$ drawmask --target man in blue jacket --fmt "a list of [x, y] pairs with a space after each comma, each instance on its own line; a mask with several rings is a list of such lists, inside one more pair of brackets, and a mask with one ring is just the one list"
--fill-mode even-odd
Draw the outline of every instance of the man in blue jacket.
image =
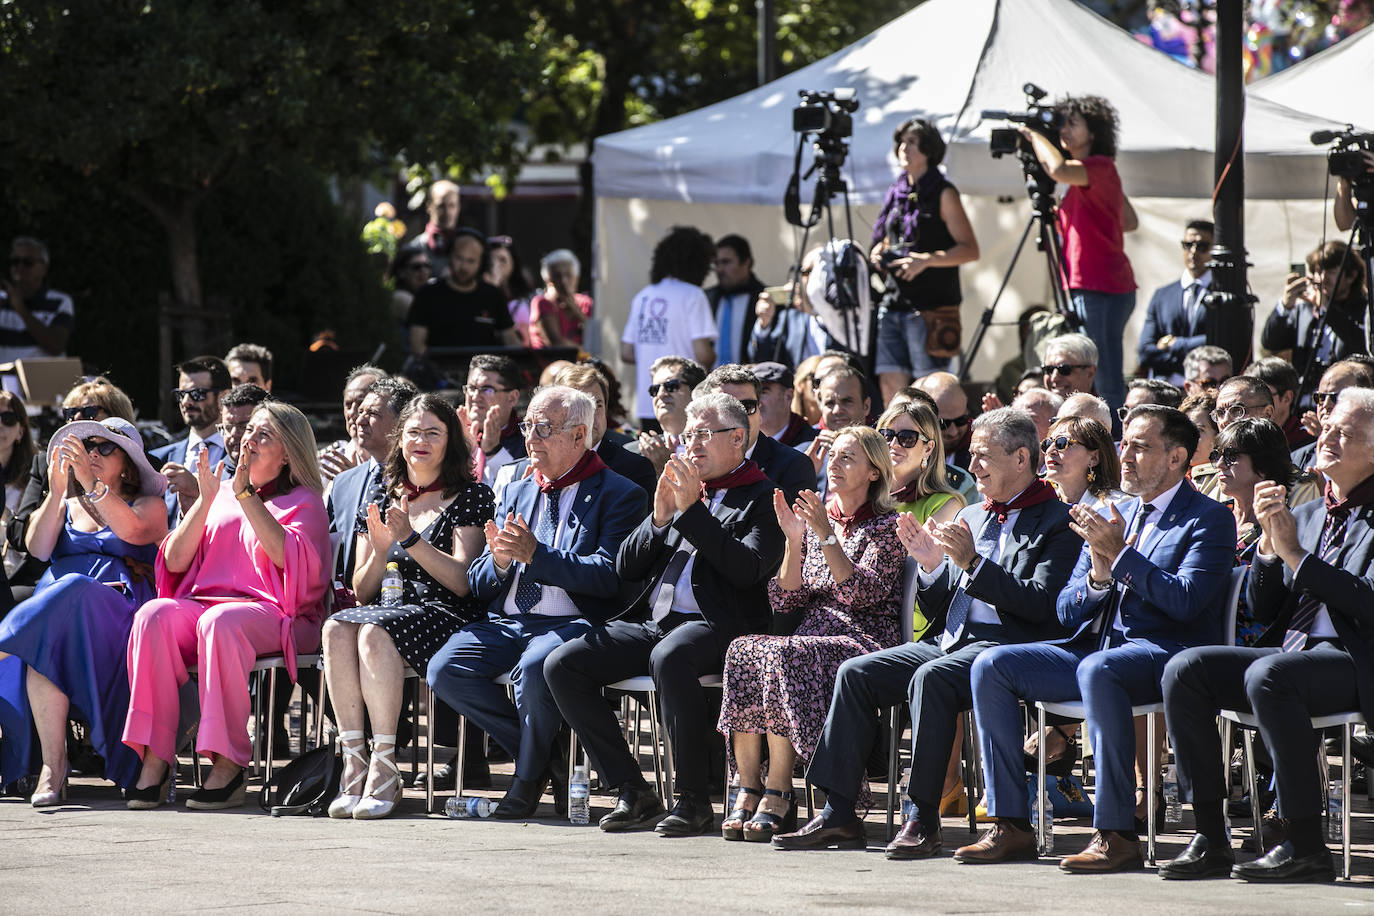
[[1195, 219], [1187, 224], [1181, 241], [1184, 268], [1181, 278], [1158, 288], [1151, 297], [1138, 345], [1138, 361], [1141, 370], [1177, 385], [1183, 382], [1183, 360], [1189, 351], [1206, 343], [1206, 311], [1204, 299], [1210, 289], [1212, 276], [1209, 266], [1213, 237], [1213, 223]]

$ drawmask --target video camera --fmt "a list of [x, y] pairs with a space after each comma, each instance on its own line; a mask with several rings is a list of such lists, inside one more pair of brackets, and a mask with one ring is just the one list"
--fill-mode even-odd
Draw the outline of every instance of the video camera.
[[[1046, 95], [1046, 91], [1028, 81], [1022, 88], [1028, 99], [1027, 111], [1021, 112], [998, 110], [982, 110], [981, 115], [982, 119], [1001, 120], [1024, 125], [1058, 144], [1058, 131], [1062, 125], [1062, 117], [1054, 107], [1039, 104]], [[993, 158], [1000, 158], [1004, 155], [1014, 153], [1033, 156], [1033, 151], [1017, 129], [999, 128], [991, 130], [990, 153]]]
[[838, 88], [831, 91], [800, 90], [798, 94], [802, 100], [801, 104], [793, 110], [793, 130], [798, 133], [816, 133], [818, 140], [842, 140], [851, 136], [853, 130], [852, 113], [858, 109], [859, 101], [853, 88]]
[[1349, 181], [1354, 206], [1362, 222], [1367, 218], [1374, 200], [1374, 179], [1364, 153], [1374, 152], [1374, 133], [1359, 132], [1349, 123], [1343, 130], [1335, 131], [1322, 130], [1313, 132], [1309, 137], [1314, 145], [1331, 144], [1328, 154], [1328, 172], [1333, 177]]

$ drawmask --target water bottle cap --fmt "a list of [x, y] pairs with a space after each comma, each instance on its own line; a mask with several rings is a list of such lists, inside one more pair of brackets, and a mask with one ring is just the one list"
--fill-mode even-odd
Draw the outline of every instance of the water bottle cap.
[[395, 569], [399, 569], [399, 565], [397, 561], [389, 561], [386, 565], [387, 570]]
[[574, 773], [577, 775], [587, 775], [588, 769], [586, 765], [576, 765], [574, 768]]

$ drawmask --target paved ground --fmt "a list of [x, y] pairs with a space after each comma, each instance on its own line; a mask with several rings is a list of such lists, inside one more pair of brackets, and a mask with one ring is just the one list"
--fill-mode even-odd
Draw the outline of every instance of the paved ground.
[[[1229, 881], [1166, 883], [1150, 872], [1101, 877], [1066, 876], [1050, 861], [999, 866], [961, 866], [947, 856], [919, 863], [888, 862], [881, 853], [885, 830], [878, 814], [870, 817], [868, 851], [784, 853], [762, 845], [723, 842], [718, 836], [668, 840], [647, 832], [618, 836], [554, 821], [548, 803], [540, 811], [551, 816], [522, 823], [455, 821], [424, 815], [423, 795], [412, 792], [394, 818], [372, 823], [298, 817], [273, 819], [258, 812], [254, 790], [245, 809], [226, 812], [192, 812], [179, 805], [148, 812], [127, 811], [114, 788], [95, 779], [76, 780], [67, 806], [37, 811], [17, 798], [0, 801], [0, 913], [261, 910], [379, 912], [767, 912], [814, 910], [1101, 913], [1111, 911], [1293, 913], [1374, 908], [1374, 815], [1358, 804], [1355, 881], [1334, 886], [1256, 887]], [[1059, 852], [1074, 852], [1087, 842], [1088, 826], [1061, 821], [1056, 833]], [[946, 820], [946, 853], [968, 838], [966, 822]], [[1181, 849], [1183, 835], [1168, 835], [1161, 839], [1161, 860]], [[594, 819], [611, 800], [593, 795]], [[504, 787], [508, 765], [497, 774], [495, 796]]]

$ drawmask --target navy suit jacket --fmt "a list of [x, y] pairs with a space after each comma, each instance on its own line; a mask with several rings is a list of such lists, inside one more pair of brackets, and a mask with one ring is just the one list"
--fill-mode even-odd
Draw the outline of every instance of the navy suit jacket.
[[330, 519], [330, 539], [335, 551], [334, 577], [341, 579], [345, 585], [351, 587], [354, 568], [356, 540], [356, 519], [366, 504], [369, 496], [365, 486], [372, 469], [376, 465], [375, 458], [344, 471], [335, 477], [326, 504], [326, 509]]
[[[1196, 308], [1193, 322], [1189, 323], [1184, 311], [1184, 290], [1179, 281], [1175, 281], [1156, 290], [1150, 300], [1138, 344], [1138, 362], [1142, 370], [1152, 370], [1158, 375], [1167, 376], [1182, 372], [1184, 358], [1189, 351], [1205, 344], [1206, 308]], [[1167, 335], [1176, 337], [1168, 350], [1159, 350], [1156, 345], [1159, 339]]]
[[1299, 543], [1311, 553], [1294, 572], [1277, 559], [1267, 563], [1258, 556], [1252, 566], [1248, 586], [1248, 604], [1257, 621], [1269, 625], [1259, 645], [1279, 645], [1302, 596], [1307, 593], [1321, 600], [1326, 606], [1332, 624], [1355, 665], [1360, 706], [1367, 719], [1374, 721], [1374, 505], [1353, 510], [1334, 563], [1322, 560], [1318, 553], [1327, 514], [1323, 500], [1305, 503], [1293, 510]]
[[[647, 513], [648, 500], [642, 488], [612, 471], [602, 470], [580, 482], [567, 521], [568, 548], [555, 548], [538, 543], [531, 562], [524, 567], [523, 574], [533, 576], [538, 583], [564, 588], [584, 616], [599, 623], [621, 610], [620, 581], [615, 568], [615, 558], [620, 545]], [[513, 566], [503, 578], [497, 571], [489, 547], [469, 566], [468, 579], [472, 593], [488, 605], [489, 611], [497, 617], [504, 616], [504, 604], [515, 578]], [[523, 515], [526, 520], [534, 520], [538, 488], [533, 475], [513, 480], [503, 489], [496, 508], [497, 525], [503, 524], [507, 514]]]
[[[169, 444], [148, 452], [149, 459], [154, 468], [160, 469], [165, 464], [171, 462], [186, 466], [189, 437], [189, 434]], [[181, 516], [178, 496], [169, 486], [163, 494], [168, 513], [169, 528], [175, 526], [179, 521]], [[232, 475], [226, 453], [216, 460], [225, 460], [225, 469], [220, 479], [228, 479]]]
[[651, 498], [657, 484], [657, 475], [652, 462], [642, 455], [630, 450], [627, 446], [637, 441], [628, 436], [608, 429], [597, 448], [598, 454], [610, 469], [640, 486]]
[[811, 459], [798, 449], [781, 444], [770, 437], [760, 434], [757, 440], [751, 458], [776, 487], [782, 490], [789, 504], [795, 501], [800, 491], [804, 489], [814, 489], [816, 482], [816, 472]]
[[[1006, 643], [1037, 641], [1065, 635], [1055, 613], [1055, 601], [1069, 579], [1083, 542], [1069, 527], [1069, 507], [1056, 499], [1020, 510], [997, 563], [981, 562], [966, 591], [973, 598], [988, 603], [998, 612]], [[926, 636], [938, 639], [945, 629], [947, 612], [963, 572], [947, 558], [930, 584], [917, 590], [921, 609], [929, 624]], [[964, 507], [957, 516], [967, 523], [975, 539], [992, 514], [979, 503]]]
[[[1171, 654], [1191, 646], [1218, 644], [1222, 639], [1224, 600], [1234, 559], [1236, 528], [1232, 512], [1185, 482], [1163, 513], [1142, 551], [1128, 546], [1113, 568], [1114, 579], [1126, 588], [1120, 607], [1127, 640], [1148, 643]], [[1070, 581], [1059, 595], [1057, 610], [1061, 623], [1075, 632], [1072, 639], [1080, 638], [1109, 607], [1114, 589], [1095, 599], [1089, 593], [1090, 549], [1085, 542]], [[1138, 496], [1117, 507], [1125, 523], [1124, 531], [1130, 531], [1142, 504]]]

